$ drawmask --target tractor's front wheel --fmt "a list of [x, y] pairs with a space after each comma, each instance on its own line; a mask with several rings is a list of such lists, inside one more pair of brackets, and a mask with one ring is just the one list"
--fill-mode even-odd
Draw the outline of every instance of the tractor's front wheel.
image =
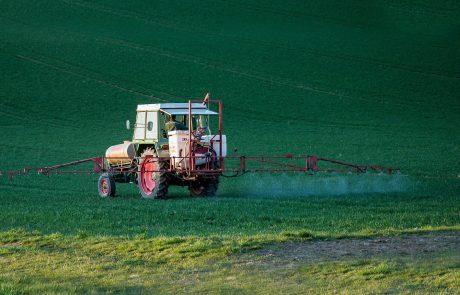
[[167, 175], [168, 163], [158, 159], [152, 150], [148, 149], [142, 155], [139, 166], [138, 171], [138, 185], [140, 193], [143, 198], [153, 199], [165, 199], [167, 195], [168, 189], [168, 179]]
[[102, 198], [113, 197], [115, 196], [116, 188], [115, 181], [111, 175], [107, 173], [103, 173], [99, 178], [98, 183], [98, 190], [99, 194]]

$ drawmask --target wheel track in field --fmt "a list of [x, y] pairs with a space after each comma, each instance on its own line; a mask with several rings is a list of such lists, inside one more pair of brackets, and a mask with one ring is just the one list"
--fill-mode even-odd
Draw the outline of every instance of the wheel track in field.
[[[252, 72], [236, 70], [235, 68], [230, 68], [210, 62], [209, 59], [191, 55], [182, 54], [169, 50], [161, 49], [157, 47], [141, 44], [119, 39], [109, 38], [108, 41], [114, 43], [120, 46], [127, 47], [134, 49], [147, 51], [158, 55], [183, 61], [190, 62], [206, 67], [228, 72], [239, 76], [257, 80], [288, 87], [301, 89], [321, 94], [325, 94], [339, 97], [370, 102], [374, 103], [375, 102], [390, 105], [397, 105], [403, 107], [410, 106], [412, 107], [420, 102], [426, 104], [424, 101], [413, 101], [413, 103], [401, 103], [389, 102], [386, 100], [374, 100], [369, 98], [374, 97], [381, 97], [380, 93], [368, 92], [365, 97], [361, 96], [360, 97], [344, 94], [337, 91], [332, 91], [309, 86], [284, 78], [267, 75], [264, 73], [252, 71]], [[365, 63], [369, 63], [368, 59], [357, 58], [354, 60]], [[331, 58], [340, 58], [336, 55], [322, 54], [320, 55]], [[399, 96], [387, 94], [382, 95], [393, 98], [400, 98]], [[417, 73], [428, 74], [427, 72], [415, 70], [409, 70]], [[373, 63], [382, 66], [388, 66], [388, 64], [378, 62]], [[408, 69], [403, 66], [398, 68], [401, 70]], [[441, 77], [448, 78], [453, 78], [449, 76], [440, 75]], [[428, 73], [438, 76], [436, 73]], [[364, 90], [360, 90], [359, 91], [364, 92]]]
[[159, 47], [143, 45], [138, 43], [130, 42], [124, 40], [111, 38], [105, 40], [122, 47], [145, 51], [161, 56], [185, 62], [196, 64], [201, 66], [230, 73], [238, 76], [261, 81], [273, 84], [277, 84], [283, 86], [287, 86], [306, 90], [313, 92], [337, 96], [343, 96], [330, 91], [318, 89], [316, 88], [304, 85], [296, 85], [288, 80], [278, 77], [267, 75], [260, 72], [252, 71], [253, 72], [238, 70], [234, 68], [226, 67], [200, 57], [178, 53], [171, 50], [160, 49]]
[[[312, 87], [289, 79], [266, 74], [266, 73], [255, 71], [246, 71], [224, 66], [218, 62], [192, 55], [185, 54], [157, 47], [114, 38], [105, 38], [106, 41], [116, 45], [137, 50], [146, 51], [161, 56], [185, 62], [196, 64], [208, 68], [219, 70], [243, 77], [281, 86], [286, 86], [290, 88], [305, 90], [311, 92], [356, 100], [359, 100], [374, 103], [378, 103], [390, 105], [395, 105], [403, 107], [411, 106], [412, 107], [421, 104], [426, 105], [426, 101], [420, 101], [414, 100], [410, 103], [397, 103], [393, 101], [369, 99], [372, 97], [389, 97], [393, 99], [399, 99], [399, 96], [388, 94], [382, 94], [374, 92], [367, 92], [363, 90], [357, 90], [362, 93], [366, 93], [365, 96], [354, 96], [345, 94], [338, 91], [332, 91], [315, 87]], [[341, 90], [351, 91], [349, 89], [343, 88]]]
[[[453, 79], [460, 79], [460, 73], [456, 72], [440, 72], [424, 69], [416, 66], [404, 64], [397, 64], [386, 62], [373, 58], [366, 58], [357, 56], [340, 54], [326, 53], [311, 48], [301, 47], [293, 47], [283, 43], [278, 43], [260, 40], [256, 40], [233, 35], [213, 32], [189, 23], [184, 23], [172, 22], [168, 20], [153, 20], [153, 18], [161, 18], [161, 17], [120, 8], [116, 8], [106, 5], [90, 4], [84, 1], [60, 0], [69, 5], [74, 5], [90, 9], [101, 12], [132, 19], [146, 23], [157, 25], [175, 30], [193, 33], [203, 33], [209, 35], [233, 39], [239, 41], [244, 41], [254, 43], [257, 45], [263, 45], [270, 48], [281, 48], [292, 51], [297, 51], [306, 52], [311, 55], [343, 60], [357, 62], [374, 64], [383, 67], [389, 68], [421, 74]], [[194, 29], [187, 28], [192, 26]], [[188, 27], [184, 27], [186, 24]]]
[[[90, 68], [80, 64], [76, 64], [59, 58], [40, 55], [46, 59], [62, 64], [66, 68], [72, 69], [73, 73], [82, 75], [96, 82], [111, 85], [120, 90], [141, 95], [145, 97], [152, 98], [156, 99], [163, 102], [167, 102], [168, 101], [147, 92], [151, 92], [159, 93], [166, 96], [174, 98], [181, 98], [181, 97], [171, 93], [163, 91], [164, 90], [151, 89], [127, 79], [123, 79], [112, 75], [103, 73], [94, 69]], [[114, 80], [119, 80], [134, 87], [120, 86], [119, 83]], [[140, 90], [132, 89], [136, 88]]]
[[[262, 73], [258, 72], [253, 73], [234, 69], [226, 67], [210, 62], [200, 60], [200, 57], [182, 54], [178, 54], [172, 51], [161, 49], [157, 47], [149, 46], [112, 38], [107, 38], [102, 40], [98, 39], [96, 41], [109, 43], [125, 47], [132, 49], [141, 50], [156, 54], [161, 56], [192, 63], [205, 67], [228, 72], [239, 76], [281, 86], [286, 86], [291, 88], [295, 88], [317, 93], [335, 96], [344, 99], [344, 98], [374, 103], [379, 103], [404, 107], [410, 106], [411, 107], [417, 106], [417, 104], [409, 103], [398, 103], [371, 99], [361, 96], [353, 96], [315, 88], [299, 84], [286, 79], [270, 76], [266, 76]], [[92, 69], [70, 63], [61, 59], [47, 57], [45, 58], [57, 61], [74, 69], [74, 71], [43, 60], [24, 55], [16, 55], [17, 57], [34, 63], [43, 65], [59, 71], [93, 81], [124, 91], [141, 95], [147, 97], [156, 99], [160, 101], [166, 101], [155, 96], [121, 86], [110, 80], [103, 80], [100, 78], [94, 78], [94, 74], [98, 76], [108, 76]], [[380, 95], [373, 93], [369, 93], [368, 96], [384, 96], [398, 98], [397, 96], [384, 95]], [[171, 97], [180, 98], [176, 94], [161, 92]], [[85, 74], [79, 72], [76, 70], [83, 70], [92, 73], [93, 75]], [[137, 84], [137, 88], [142, 88], [146, 90], [151, 90]]]
[[[17, 54], [3, 50], [5, 52], [12, 55], [18, 59], [46, 67], [56, 71], [61, 72], [98, 83], [122, 91], [132, 93], [146, 97], [155, 99], [159, 101], [167, 101], [153, 95], [127, 88], [119, 85], [113, 81], [109, 80], [105, 80], [95, 77], [95, 75], [101, 75], [101, 73], [73, 65], [64, 61], [55, 59], [55, 64], [48, 61], [52, 58], [41, 56], [34, 53], [33, 56], [22, 53], [21, 54]], [[5, 111], [5, 107], [11, 109], [12, 107], [0, 102], [1, 109], [0, 114], [2, 114], [13, 119], [36, 123], [37, 121], [36, 117], [30, 116], [39, 114], [38, 120], [48, 126], [56, 128], [60, 128], [64, 127], [74, 129], [80, 129], [72, 125], [63, 123], [70, 120], [54, 116], [52, 117], [60, 122], [50, 120], [48, 114], [39, 113], [38, 111], [34, 110], [29, 112], [19, 109], [15, 109], [15, 111]], [[56, 61], [67, 66], [67, 68], [57, 65]], [[83, 70], [92, 74], [82, 73]], [[144, 87], [137, 86], [137, 88], [142, 88]], [[0, 48], [1, 51], [4, 48]]]
[[[53, 70], [71, 75], [95, 82], [122, 91], [132, 93], [143, 96], [148, 98], [152, 98], [161, 101], [167, 101], [152, 95], [130, 89], [119, 85], [112, 81], [104, 80], [90, 76], [90, 75], [78, 72], [74, 70], [62, 67], [44, 60], [42, 57], [32, 57], [25, 54], [15, 54], [10, 52], [6, 52], [11, 54], [18, 59], [32, 63], [38, 65], [44, 66]], [[30, 116], [30, 114], [37, 114], [37, 111], [33, 111], [24, 116], [18, 115], [16, 111], [6, 111], [3, 109], [0, 113], [6, 116], [19, 120], [37, 123], [37, 121]], [[62, 128], [62, 126], [73, 129], [80, 129], [72, 125], [66, 124], [61, 122], [57, 123], [53, 121], [51, 121], [47, 118], [47, 114], [42, 114], [39, 118], [40, 122], [41, 122], [48, 126], [58, 128]], [[4, 108], [8, 106], [0, 102], [0, 106]], [[56, 119], [61, 120], [66, 120], [61, 118], [55, 117]], [[19, 110], [20, 114], [22, 112]]]
[[[161, 52], [157, 55], [177, 59], [182, 61], [191, 62], [206, 67], [228, 72], [239, 76], [282, 86], [287, 86], [292, 88], [296, 88], [312, 92], [329, 95], [336, 96], [340, 98], [345, 98], [370, 102], [377, 102], [390, 105], [397, 105], [403, 107], [410, 106], [414, 106], [414, 104], [401, 104], [393, 102], [382, 101], [367, 99], [363, 97], [351, 96], [330, 91], [317, 89], [303, 85], [296, 85], [288, 81], [284, 81], [280, 78], [276, 78], [268, 76], [263, 76], [259, 73], [255, 74], [222, 67], [214, 64], [198, 61], [194, 59], [173, 54], [170, 52]], [[168, 100], [161, 99], [155, 96], [145, 94], [145, 93], [129, 89], [125, 87], [116, 84], [110, 80], [103, 80], [94, 78], [86, 74], [82, 74], [75, 71], [59, 67], [48, 62], [22, 55], [17, 55], [17, 57], [39, 64], [44, 65], [63, 72], [100, 83], [124, 91], [141, 95], [149, 98], [153, 98], [165, 102]], [[91, 71], [102, 76], [103, 74], [81, 66], [78, 66], [80, 69], [84, 69], [87, 71]], [[135, 48], [139, 49], [141, 47], [129, 45], [129, 48]], [[59, 60], [60, 62], [70, 64], [67, 61]], [[168, 95], [177, 97], [179, 96], [170, 94]], [[72, 67], [78, 67], [73, 64]], [[148, 52], [154, 53], [152, 50]]]
[[[401, 103], [389, 102], [385, 100], [380, 100], [368, 99], [371, 97], [376, 97], [387, 96], [395, 98], [400, 98], [397, 96], [386, 94], [382, 95], [375, 93], [368, 93], [367, 96], [354, 96], [341, 93], [313, 87], [294, 82], [288, 79], [267, 75], [263, 73], [243, 71], [223, 66], [199, 57], [190, 55], [182, 54], [169, 50], [160, 49], [156, 47], [146, 45], [113, 38], [108, 38], [103, 41], [120, 46], [138, 50], [142, 50], [162, 56], [182, 61], [194, 63], [206, 67], [228, 72], [246, 78], [253, 79], [277, 85], [306, 90], [306, 91], [335, 96], [340, 98], [344, 98], [364, 101], [374, 103], [380, 103], [390, 105], [397, 105], [403, 107], [418, 105], [413, 103]], [[75, 71], [68, 70], [49, 63], [26, 56], [22, 56], [23, 59], [28, 59], [33, 62], [45, 64], [49, 67], [88, 79], [116, 88], [120, 90], [138, 94], [160, 100], [157, 96], [147, 95], [143, 92], [137, 91], [121, 86], [110, 80], [97, 79], [86, 74], [82, 74]], [[87, 68], [86, 69], [79, 65], [78, 66], [72, 65], [74, 67], [78, 67], [97, 74], [100, 76], [105, 76], [101, 73]], [[172, 97], [179, 97], [174, 94], [166, 94]], [[70, 64], [62, 60], [59, 62]], [[102, 41], [97, 38], [96, 41]], [[143, 85], [142, 88], [147, 89]], [[88, 38], [85, 34], [84, 37]]]
[[[147, 92], [155, 92], [174, 98], [181, 98], [180, 96], [166, 92], [162, 90], [152, 89], [135, 83], [126, 79], [123, 79], [109, 75], [81, 65], [76, 65], [64, 60], [53, 57], [46, 56], [42, 54], [32, 53], [29, 48], [28, 51], [33, 55], [38, 55], [39, 57], [35, 58], [26, 54], [18, 54], [5, 49], [0, 46], [0, 50], [10, 54], [17, 58], [25, 60], [51, 68], [55, 70], [96, 82], [119, 90], [121, 91], [133, 93], [149, 98], [156, 99], [160, 101], [167, 102], [167, 101], [152, 94], [146, 93]], [[58, 30], [54, 29], [54, 31], [62, 33], [63, 32], [67, 34], [71, 33], [87, 40], [101, 42], [100, 38], [91, 38], [86, 35], [68, 31], [66, 30]], [[21, 21], [1, 16], [0, 18], [26, 26], [35, 28], [35, 25]], [[135, 87], [132, 88], [138, 88], [143, 91], [138, 91], [134, 89], [119, 85], [113, 78], [125, 81]], [[72, 70], [64, 67], [60, 67], [53, 63], [47, 62], [39, 58], [44, 58], [56, 61], [70, 67], [76, 68], [76, 70]], [[25, 51], [23, 48], [19, 49], [13, 44], [3, 41], [3, 47], [7, 45], [16, 49], [16, 51]], [[94, 76], [108, 76], [112, 79], [106, 79], [95, 77]], [[84, 71], [89, 73], [81, 73]]]
[[[107, 80], [102, 80], [104, 79], [94, 77], [84, 73], [80, 73], [73, 69], [70, 69], [58, 66], [47, 61], [42, 60], [36, 57], [31, 57], [24, 54], [16, 54], [15, 56], [19, 59], [23, 60], [50, 68], [56, 71], [64, 73], [81, 78], [88, 80], [125, 92], [131, 93], [145, 97], [155, 99], [159, 101], [167, 101], [155, 96], [131, 89], [119, 85], [113, 81]], [[96, 70], [93, 73], [97, 74]]]
[[[102, 5], [95, 3], [90, 3], [86, 1], [70, 0], [59, 0], [62, 2], [70, 6], [77, 6], [90, 9], [96, 11], [126, 18], [128, 18], [145, 23], [156, 25], [172, 29], [184, 31], [193, 32], [192, 30], [188, 30], [182, 27], [174, 25], [174, 23], [169, 23], [165, 20], [155, 20], [151, 18], [153, 16], [149, 15], [143, 14], [125, 9], [116, 8], [112, 6], [106, 5]], [[156, 16], [157, 19], [161, 17]]]
[[[218, 65], [205, 61], [199, 61], [197, 56], [189, 56], [182, 54], [178, 54], [172, 51], [167, 51], [163, 49], [159, 49], [158, 47], [148, 46], [113, 38], [107, 38], [106, 43], [115, 44], [122, 47], [146, 51], [158, 55], [182, 61], [194, 63], [206, 67], [228, 72], [237, 75], [244, 77], [275, 84], [289, 86], [289, 83], [281, 81], [281, 78], [276, 78], [268, 76], [263, 76], [258, 73], [252, 73], [241, 71]], [[33, 59], [26, 56], [22, 56], [18, 55], [18, 57], [53, 68], [60, 71], [79, 76], [83, 78], [87, 78], [103, 84], [110, 85], [107, 81], [96, 79], [67, 70], [65, 70], [39, 60]], [[330, 91], [318, 89], [309, 86], [301, 85], [295, 85], [293, 87], [318, 93], [339, 96], [343, 97], [343, 95], [339, 95]], [[139, 94], [149, 97], [164, 101], [158, 97], [146, 95], [142, 93], [130, 90], [126, 88], [116, 85], [112, 85], [116, 88], [122, 90]], [[21, 24], [31, 26], [30, 24], [25, 24], [24, 22], [20, 22]], [[70, 1], [62, 0], [63, 2], [67, 3]], [[170, 95], [174, 97], [179, 97], [176, 95]], [[100, 41], [102, 40], [96, 39], [95, 41]]]
[[[70, 122], [75, 123], [75, 120], [70, 119], [61, 117], [54, 115], [49, 115], [48, 113], [44, 113], [39, 110], [39, 108], [28, 109], [25, 105], [21, 104], [20, 106], [9, 103], [0, 102], [0, 108], [1, 106], [0, 114], [10, 118], [16, 119], [18, 121], [32, 122], [36, 124], [37, 120], [46, 125], [51, 127], [58, 128], [67, 127], [65, 128], [78, 129], [74, 126], [67, 123]], [[4, 48], [0, 47], [0, 51], [8, 52]], [[17, 126], [23, 126], [22, 124], [16, 125]], [[7, 126], [12, 126], [15, 124], [11, 124]]]
[[[186, 62], [197, 64], [206, 67], [231, 73], [246, 78], [261, 81], [272, 84], [303, 90], [320, 94], [324, 94], [338, 97], [342, 99], [344, 98], [374, 103], [404, 107], [410, 106], [411, 107], [417, 106], [417, 104], [426, 105], [426, 102], [417, 100], [407, 103], [399, 103], [382, 99], [379, 100], [371, 99], [373, 97], [388, 97], [398, 99], [402, 97], [396, 95], [376, 93], [367, 91], [366, 95], [356, 96], [320, 88], [310, 86], [284, 78], [268, 75], [264, 73], [243, 71], [221, 65], [207, 59], [191, 55], [183, 54], [153, 46], [133, 42], [120, 39], [110, 38], [106, 38], [102, 40], [98, 38], [95, 38], [91, 41], [111, 43], [122, 47], [145, 51], [158, 55]], [[126, 91], [134, 93], [138, 93], [145, 96], [162, 100], [155, 96], [147, 95], [141, 92], [137, 92], [118, 85], [112, 82], [117, 87], [122, 88]], [[181, 98], [177, 95], [163, 92], [162, 93], [174, 98]], [[92, 72], [95, 72], [102, 76], [107, 75], [91, 69], [86, 69]], [[104, 84], [108, 84], [107, 82], [100, 79], [92, 79]], [[74, 33], [79, 36], [87, 39], [91, 38], [85, 35]], [[32, 25], [21, 22], [21, 24], [31, 26]], [[149, 90], [147, 87], [142, 86], [143, 89]], [[365, 90], [359, 90], [362, 94]], [[77, 67], [83, 68], [80, 64]], [[341, 89], [343, 90], [350, 91], [349, 89]], [[457, 107], [456, 105], [451, 107]]]
[[[376, 103], [374, 102], [386, 104], [397, 105], [402, 107], [413, 106], [412, 104], [404, 104], [390, 103], [384, 100], [378, 101], [361, 97], [352, 96], [309, 86], [298, 83], [294, 83], [288, 79], [284, 79], [279, 77], [269, 76], [264, 75], [258, 72], [252, 73], [246, 71], [242, 71], [222, 66], [205, 60], [203, 62], [199, 57], [182, 54], [178, 54], [170, 50], [159, 49], [158, 47], [148, 46], [141, 44], [113, 38], [106, 38], [105, 41], [114, 44], [128, 48], [146, 51], [152, 53], [162, 56], [182, 61], [194, 63], [206, 67], [228, 72], [239, 76], [264, 82], [312, 92], [334, 96], [341, 98], [345, 98]], [[67, 70], [45, 62], [25, 56], [22, 56], [22, 58], [36, 63], [44, 65], [63, 72], [85, 78], [125, 91], [142, 95], [148, 97], [157, 99], [161, 101], [165, 101], [155, 96], [147, 95], [141, 92], [135, 91], [118, 85], [113, 82], [100, 79], [96, 79], [86, 75], [80, 74], [74, 71]], [[101, 42], [100, 38], [93, 41]], [[176, 95], [169, 95], [173, 97], [179, 97]], [[80, 64], [78, 67], [83, 68]], [[88, 38], [86, 35], [82, 37]], [[21, 24], [25, 25], [22, 21]], [[88, 70], [94, 72], [94, 70]], [[30, 24], [25, 24], [31, 26]]]

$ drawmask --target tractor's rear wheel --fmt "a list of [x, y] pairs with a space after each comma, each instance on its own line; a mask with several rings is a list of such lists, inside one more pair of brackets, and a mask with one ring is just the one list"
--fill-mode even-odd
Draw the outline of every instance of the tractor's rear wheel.
[[216, 177], [214, 178], [197, 180], [189, 184], [189, 190], [192, 196], [197, 197], [212, 197], [216, 195], [218, 188], [219, 183], [219, 179], [220, 178]]
[[[219, 176], [214, 176], [216, 177], [198, 179], [194, 181], [189, 184], [189, 190], [192, 196], [197, 197], [212, 197], [216, 195], [218, 189], [219, 181]], [[216, 170], [220, 168], [220, 164], [215, 151], [211, 150], [213, 157], [214, 161], [209, 164], [211, 164], [209, 168], [212, 170]], [[204, 168], [203, 169], [207, 167], [204, 165], [196, 169]]]
[[142, 155], [139, 163], [138, 174], [138, 185], [140, 193], [143, 198], [154, 199], [165, 199], [167, 195], [168, 189], [168, 182], [167, 171], [169, 166], [167, 162], [163, 161], [159, 161], [156, 155], [151, 149], [146, 149]]
[[113, 177], [109, 174], [108, 173], [104, 173], [99, 177], [98, 184], [98, 190], [99, 194], [102, 198], [113, 197], [115, 196], [116, 188], [115, 181]]

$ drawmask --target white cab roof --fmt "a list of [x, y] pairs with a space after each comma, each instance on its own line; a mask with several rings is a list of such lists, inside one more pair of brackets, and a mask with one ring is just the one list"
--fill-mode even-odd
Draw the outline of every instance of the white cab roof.
[[[189, 115], [189, 108], [188, 110], [189, 104], [187, 103], [162, 103], [160, 104], [143, 104], [137, 106], [137, 111], [161, 111], [167, 114], [172, 115]], [[210, 110], [204, 105], [200, 103], [192, 103], [192, 114], [203, 115], [218, 115], [218, 113]]]

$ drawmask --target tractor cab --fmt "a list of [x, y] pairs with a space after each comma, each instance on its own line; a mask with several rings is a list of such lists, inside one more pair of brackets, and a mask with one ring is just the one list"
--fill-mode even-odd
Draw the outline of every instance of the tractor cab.
[[[146, 104], [138, 105], [133, 137], [132, 143], [136, 146], [139, 155], [145, 148], [154, 146], [159, 156], [166, 157], [170, 154], [169, 148], [170, 136], [176, 137], [179, 136], [183, 140], [191, 135], [192, 139], [202, 139], [210, 136], [212, 123], [215, 125], [217, 120], [219, 113], [211, 110], [205, 105], [201, 103], [163, 103], [159, 104]], [[169, 126], [180, 126], [180, 128], [172, 128]]]

